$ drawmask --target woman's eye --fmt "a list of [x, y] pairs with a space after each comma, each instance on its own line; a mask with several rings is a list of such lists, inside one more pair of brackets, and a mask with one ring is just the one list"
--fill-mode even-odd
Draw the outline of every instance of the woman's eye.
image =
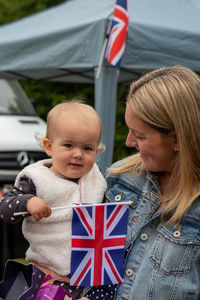
[[136, 138], [140, 140], [144, 140], [144, 138], [140, 136], [136, 136]]

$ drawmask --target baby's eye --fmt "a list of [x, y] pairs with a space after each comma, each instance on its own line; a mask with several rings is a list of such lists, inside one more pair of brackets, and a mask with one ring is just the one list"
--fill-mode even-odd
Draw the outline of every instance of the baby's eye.
[[88, 151], [92, 151], [92, 148], [88, 146], [83, 148], [85, 149], [84, 150]]
[[65, 143], [65, 147], [70, 148], [72, 148], [72, 144], [68, 144], [70, 143], [66, 144]]

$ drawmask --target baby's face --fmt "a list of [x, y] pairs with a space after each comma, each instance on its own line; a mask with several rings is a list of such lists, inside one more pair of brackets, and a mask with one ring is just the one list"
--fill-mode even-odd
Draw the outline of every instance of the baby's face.
[[96, 118], [92, 116], [89, 118], [77, 117], [75, 113], [71, 114], [65, 112], [59, 116], [59, 120], [57, 120], [56, 129], [54, 136], [50, 142], [50, 153], [47, 153], [52, 157], [53, 163], [51, 170], [52, 172], [59, 176], [63, 178], [70, 178], [75, 179], [80, 178], [87, 174], [92, 168], [94, 164], [98, 150], [99, 139], [100, 135], [100, 126]]

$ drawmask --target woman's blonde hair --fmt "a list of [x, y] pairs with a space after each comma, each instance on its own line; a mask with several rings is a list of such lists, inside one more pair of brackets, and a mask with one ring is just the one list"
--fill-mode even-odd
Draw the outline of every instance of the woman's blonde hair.
[[[162, 214], [162, 221], [168, 215], [170, 218], [168, 224], [170, 225], [175, 222], [179, 222], [192, 204], [200, 194], [200, 78], [191, 70], [182, 66], [177, 65], [172, 67], [164, 67], [151, 72], [145, 75], [131, 85], [127, 99], [127, 103], [134, 113], [142, 120], [162, 133], [164, 137], [169, 138], [175, 133], [179, 149], [175, 160], [173, 163], [173, 170], [170, 185], [170, 190], [168, 195], [162, 197], [161, 201], [165, 202], [165, 208]], [[126, 158], [122, 167], [110, 171], [120, 174], [128, 172], [145, 172], [142, 169], [140, 156], [137, 154]]]

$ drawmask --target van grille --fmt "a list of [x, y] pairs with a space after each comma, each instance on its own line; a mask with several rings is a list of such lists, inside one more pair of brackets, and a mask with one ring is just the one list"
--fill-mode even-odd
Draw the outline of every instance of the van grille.
[[45, 152], [39, 151], [34, 151], [36, 152], [30, 151], [23, 151], [19, 152], [0, 152], [0, 169], [5, 170], [19, 170], [23, 169], [26, 166], [39, 160], [45, 159], [48, 158], [48, 157]]

